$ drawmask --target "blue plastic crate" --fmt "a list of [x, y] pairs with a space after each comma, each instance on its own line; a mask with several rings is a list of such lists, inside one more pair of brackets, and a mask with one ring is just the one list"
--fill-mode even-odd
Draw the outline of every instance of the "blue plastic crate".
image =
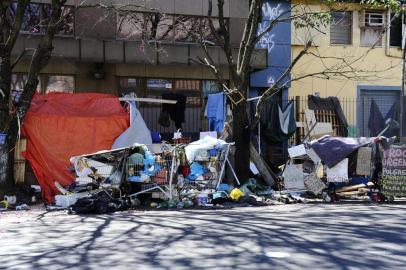
[[4, 145], [6, 142], [6, 140], [7, 134], [3, 133], [0, 133], [0, 145]]

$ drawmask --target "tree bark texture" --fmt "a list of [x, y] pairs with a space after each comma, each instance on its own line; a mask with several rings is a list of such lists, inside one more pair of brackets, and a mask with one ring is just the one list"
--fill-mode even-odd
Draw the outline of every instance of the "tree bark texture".
[[[51, 58], [53, 49], [53, 39], [63, 21], [61, 14], [62, 8], [67, 0], [52, 0], [51, 9], [51, 16], [48, 24], [47, 31], [42, 38], [32, 57], [28, 77], [18, 104], [13, 104], [11, 97], [11, 78], [12, 74], [11, 53], [20, 30], [23, 16], [25, 11], [28, 0], [19, 0], [16, 17], [11, 28], [7, 28], [3, 19], [1, 25], [2, 35], [0, 39], [0, 88], [5, 95], [0, 97], [0, 132], [7, 133], [7, 139], [6, 144], [0, 151], [0, 182], [0, 187], [14, 186], [14, 150], [18, 136], [19, 128], [19, 122], [22, 123], [27, 112], [39, 82], [38, 77], [40, 73], [48, 64]], [[0, 9], [4, 20], [5, 8], [3, 4]], [[4, 39], [3, 35], [9, 37]]]
[[[10, 98], [11, 76], [11, 64], [9, 55], [3, 54], [0, 58], [0, 88], [1, 92], [0, 103], [0, 132], [8, 134], [8, 129], [9, 131], [11, 117]], [[13, 161], [13, 157], [9, 158], [15, 154], [10, 152], [11, 148], [8, 146], [10, 145], [8, 141], [10, 137], [7, 135], [7, 140], [5, 144], [0, 146], [0, 186], [4, 187], [8, 187], [12, 185], [13, 174], [13, 170], [10, 165]], [[10, 179], [10, 171], [12, 176]]]
[[249, 167], [250, 161], [250, 151], [249, 147], [250, 141], [250, 134], [248, 117], [246, 109], [246, 101], [239, 105], [234, 107], [232, 111], [233, 115], [233, 140], [235, 144], [236, 149], [234, 159], [235, 157], [235, 169], [238, 176], [243, 182], [247, 180], [251, 175]]

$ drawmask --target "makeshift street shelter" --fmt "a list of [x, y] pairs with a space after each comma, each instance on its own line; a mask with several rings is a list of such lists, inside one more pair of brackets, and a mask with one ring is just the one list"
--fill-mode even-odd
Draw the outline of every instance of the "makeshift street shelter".
[[327, 135], [309, 142], [305, 141], [300, 145], [288, 149], [290, 158], [284, 168], [283, 176], [285, 190], [305, 190], [318, 196], [322, 196], [327, 202], [350, 196], [363, 196], [368, 195], [372, 201], [379, 202], [387, 200], [390, 196], [406, 194], [401, 192], [406, 183], [401, 175], [402, 167], [406, 167], [406, 162], [403, 158], [403, 152], [404, 146], [393, 146], [394, 138], [387, 138], [382, 136], [374, 137], [361, 137], [357, 138], [337, 137]]
[[74, 176], [69, 172], [70, 162], [70, 157], [103, 150], [110, 149], [115, 139], [129, 127], [129, 116], [120, 103], [117, 97], [107, 94], [97, 94], [93, 93], [77, 94], [54, 93], [45, 95], [35, 95], [23, 124], [23, 133], [27, 138], [27, 148], [25, 155], [31, 166], [41, 187], [44, 200], [49, 203], [53, 202], [54, 195], [60, 193], [53, 182], [57, 181], [64, 187], [74, 182]]

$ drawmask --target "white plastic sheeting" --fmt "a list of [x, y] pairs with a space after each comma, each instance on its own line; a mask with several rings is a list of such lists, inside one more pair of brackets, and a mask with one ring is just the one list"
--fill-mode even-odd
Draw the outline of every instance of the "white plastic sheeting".
[[147, 126], [141, 114], [137, 108], [135, 102], [129, 102], [130, 106], [130, 127], [119, 136], [115, 141], [112, 147], [112, 150], [116, 149], [121, 148], [129, 147], [136, 143], [140, 144], [144, 144], [148, 146], [152, 145], [152, 140], [150, 131]]
[[203, 150], [207, 150], [220, 147], [226, 144], [226, 142], [222, 140], [218, 139], [208, 136], [204, 137], [204, 138], [194, 142], [185, 147], [185, 151], [188, 161], [195, 160], [195, 158], [199, 151]]

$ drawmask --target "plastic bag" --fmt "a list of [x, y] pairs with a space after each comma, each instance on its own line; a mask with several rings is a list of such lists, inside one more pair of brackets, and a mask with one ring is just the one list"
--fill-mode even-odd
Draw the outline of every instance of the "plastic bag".
[[240, 189], [236, 188], [235, 188], [231, 191], [230, 195], [231, 199], [236, 200], [234, 201], [238, 201], [242, 196], [243, 198], [244, 194]]

